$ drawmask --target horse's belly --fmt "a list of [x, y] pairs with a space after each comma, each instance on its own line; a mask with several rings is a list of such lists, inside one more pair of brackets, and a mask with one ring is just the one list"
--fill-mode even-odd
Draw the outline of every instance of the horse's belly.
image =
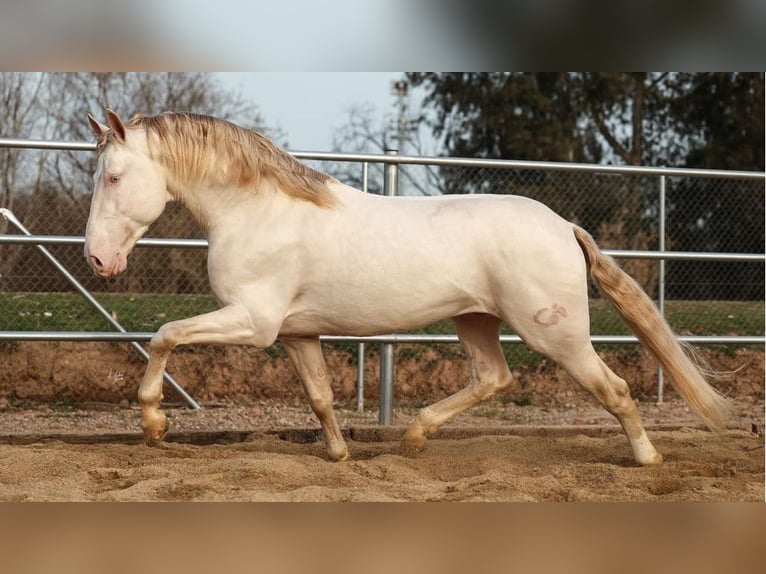
[[493, 312], [487, 306], [473, 298], [463, 297], [444, 299], [432, 298], [428, 300], [420, 300], [415, 296], [408, 297], [401, 294], [392, 294], [387, 298], [357, 302], [350, 296], [343, 301], [331, 298], [312, 308], [295, 309], [284, 319], [279, 336], [301, 336], [334, 335], [365, 336], [405, 331], [422, 327], [441, 320], [468, 313], [484, 313]]

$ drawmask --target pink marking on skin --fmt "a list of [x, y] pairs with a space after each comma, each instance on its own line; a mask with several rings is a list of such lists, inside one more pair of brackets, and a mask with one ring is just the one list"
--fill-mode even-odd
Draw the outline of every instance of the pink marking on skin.
[[550, 312], [548, 307], [540, 308], [533, 316], [534, 322], [544, 327], [548, 327], [557, 324], [560, 318], [565, 318], [568, 314], [567, 310], [562, 306], [556, 303], [555, 302]]

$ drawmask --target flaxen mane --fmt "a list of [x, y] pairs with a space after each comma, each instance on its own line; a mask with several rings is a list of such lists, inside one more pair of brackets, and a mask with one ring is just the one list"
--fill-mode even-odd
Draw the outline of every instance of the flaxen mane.
[[293, 197], [312, 202], [325, 208], [334, 205], [334, 197], [326, 186], [333, 178], [299, 162], [289, 154], [276, 146], [267, 138], [253, 130], [242, 128], [230, 122], [210, 116], [190, 113], [166, 113], [153, 116], [135, 115], [126, 126], [129, 128], [146, 128], [151, 152], [157, 155], [168, 168], [171, 179], [170, 186], [183, 186], [189, 183], [203, 180], [225, 185], [234, 185], [242, 187], [257, 187], [263, 179], [271, 180], [281, 191]]

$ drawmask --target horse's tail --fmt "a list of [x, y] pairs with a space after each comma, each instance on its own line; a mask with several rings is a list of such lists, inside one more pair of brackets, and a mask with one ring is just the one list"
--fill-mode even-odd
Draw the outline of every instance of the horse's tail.
[[671, 377], [676, 388], [694, 412], [699, 415], [711, 429], [720, 430], [724, 428], [730, 407], [728, 401], [709, 384], [689, 357], [652, 301], [639, 285], [617, 265], [612, 258], [603, 254], [590, 234], [577, 226], [573, 226], [574, 235], [581, 248], [590, 267], [591, 275], [637, 337], [651, 352]]

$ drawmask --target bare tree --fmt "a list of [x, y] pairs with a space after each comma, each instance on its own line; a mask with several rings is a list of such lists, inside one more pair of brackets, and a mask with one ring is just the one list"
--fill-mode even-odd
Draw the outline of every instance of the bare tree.
[[[375, 106], [364, 104], [350, 108], [347, 123], [336, 130], [333, 137], [332, 151], [342, 153], [383, 154], [386, 150], [398, 148], [401, 144], [393, 135], [394, 118], [389, 113], [379, 124], [375, 118]], [[400, 167], [400, 195], [438, 195], [444, 192], [443, 181], [437, 169], [430, 166], [409, 165]], [[357, 188], [363, 188], [362, 169], [359, 163], [344, 163], [334, 162], [324, 166], [324, 170], [330, 173], [342, 181]], [[420, 156], [429, 155], [423, 140], [420, 128], [420, 119], [415, 119], [411, 128], [407, 132], [406, 154]], [[382, 194], [383, 170], [384, 164], [376, 163], [369, 166], [368, 192]]]
[[[266, 133], [273, 133], [255, 105], [241, 94], [221, 88], [212, 74], [203, 72], [155, 73], [99, 73], [78, 73], [56, 74], [57, 89], [68, 101], [57, 109], [60, 131], [56, 136], [62, 139], [83, 141], [93, 139], [84, 117], [89, 111], [97, 115], [108, 106], [127, 118], [139, 112], [149, 115], [170, 111], [186, 111], [217, 116]], [[57, 155], [50, 174], [63, 189], [89, 189], [94, 157], [77, 152], [70, 152]]]
[[[0, 136], [71, 141], [87, 141], [93, 138], [85, 118], [88, 111], [99, 115], [104, 107], [111, 107], [127, 118], [137, 112], [154, 114], [166, 111], [187, 111], [215, 115], [277, 137], [282, 133], [269, 128], [255, 105], [238, 92], [224, 89], [211, 73], [100, 73], [0, 73]], [[13, 208], [24, 223], [37, 233], [80, 234], [84, 230], [95, 163], [94, 153], [0, 149], [0, 206]], [[133, 272], [128, 284], [116, 282], [108, 287], [115, 290], [137, 290], [154, 287], [157, 269], [176, 271], [177, 280], [161, 285], [161, 290], [180, 290], [200, 292], [207, 290], [204, 254], [185, 255], [177, 250], [138, 250], [133, 257]], [[188, 237], [199, 236], [201, 232], [188, 212], [173, 205], [151, 230], [154, 235]], [[28, 246], [0, 247], [0, 273], [9, 279], [37, 273], [32, 262], [25, 261]], [[72, 265], [81, 264], [81, 255], [73, 253]], [[47, 289], [56, 290], [59, 284], [50, 283]]]
[[[35, 120], [35, 115], [38, 111], [37, 104], [38, 95], [46, 78], [46, 74], [32, 74], [13, 72], [1, 72], [0, 77], [0, 133], [5, 137], [23, 137], [32, 130], [32, 126]], [[11, 148], [2, 148], [0, 152], [0, 205], [12, 210], [15, 196], [14, 192], [23, 182], [26, 165], [22, 160], [23, 154], [22, 150]], [[0, 231], [5, 232], [5, 222], [0, 220]]]
[[[2, 72], [0, 76], [0, 135], [4, 137], [42, 137], [47, 122], [40, 112], [40, 97], [49, 74], [33, 73]], [[44, 152], [23, 150], [16, 148], [0, 148], [0, 206], [14, 211], [21, 192], [40, 185], [40, 173], [48, 155]], [[22, 246], [0, 246], [0, 277], [6, 276], [23, 255]], [[0, 218], [0, 233], [9, 232], [8, 225], [5, 219]]]

